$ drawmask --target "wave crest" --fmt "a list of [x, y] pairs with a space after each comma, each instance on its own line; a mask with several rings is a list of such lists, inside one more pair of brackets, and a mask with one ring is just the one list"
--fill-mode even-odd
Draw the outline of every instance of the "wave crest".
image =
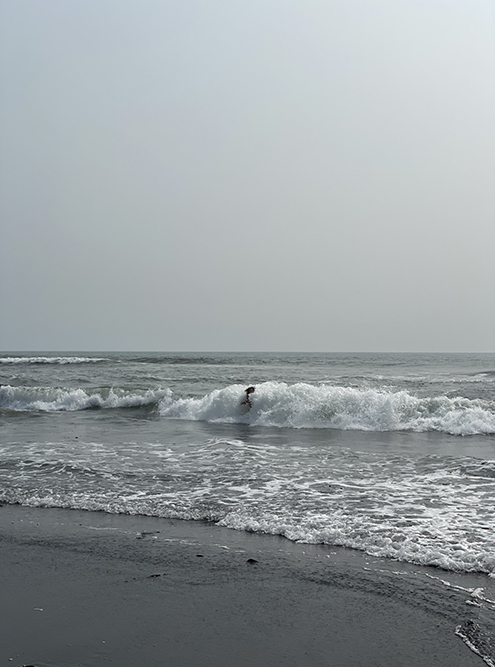
[[24, 356], [20, 357], [0, 357], [0, 364], [8, 364], [12, 365], [19, 364], [73, 364], [96, 363], [107, 361], [109, 360], [105, 358], [91, 357], [53, 357], [39, 356], [33, 357]]
[[95, 408], [128, 408], [139, 407], [152, 404], [156, 404], [170, 394], [170, 390], [166, 389], [147, 390], [142, 392], [121, 390], [112, 388], [95, 390], [90, 393], [82, 389], [13, 387], [9, 385], [0, 386], [0, 408], [17, 411], [74, 411]]
[[251, 396], [252, 408], [247, 412], [241, 402], [244, 398], [244, 386], [236, 384], [212, 392], [200, 398], [174, 398], [170, 389], [129, 390], [113, 388], [98, 389], [0, 386], [0, 408], [18, 411], [73, 411], [94, 408], [131, 408], [154, 404], [158, 407], [163, 418], [230, 423], [242, 423], [256, 426], [376, 431], [437, 431], [455, 435], [495, 435], [495, 402], [478, 399], [473, 400], [461, 397], [453, 398], [442, 396], [419, 398], [405, 391], [366, 389], [326, 385], [316, 386], [304, 383], [290, 384], [276, 382], [266, 382], [256, 386], [256, 391]]
[[255, 393], [251, 395], [252, 409], [245, 415], [240, 404], [244, 396], [244, 386], [233, 385], [220, 390], [216, 390], [201, 398], [189, 398], [173, 400], [171, 395], [164, 397], [160, 406], [162, 416], [170, 418], [232, 423], [238, 422], [252, 425], [297, 428], [330, 428], [346, 430], [387, 431], [407, 430], [418, 431], [439, 431], [455, 435], [495, 434], [495, 403], [488, 401], [442, 396], [430, 398], [419, 398], [404, 391], [397, 392], [323, 385], [317, 386], [301, 383], [291, 385], [275, 382], [267, 382], [257, 386]]

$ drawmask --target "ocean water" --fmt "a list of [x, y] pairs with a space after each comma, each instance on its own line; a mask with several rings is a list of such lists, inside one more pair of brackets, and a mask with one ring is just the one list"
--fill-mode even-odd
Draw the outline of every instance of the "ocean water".
[[[344, 354], [42, 353], [0, 354], [0, 502], [42, 507], [58, 507], [208, 521], [237, 530], [276, 534], [298, 542], [345, 546], [376, 556], [458, 572], [495, 574], [495, 355]], [[249, 412], [241, 405], [247, 385], [255, 385]]]

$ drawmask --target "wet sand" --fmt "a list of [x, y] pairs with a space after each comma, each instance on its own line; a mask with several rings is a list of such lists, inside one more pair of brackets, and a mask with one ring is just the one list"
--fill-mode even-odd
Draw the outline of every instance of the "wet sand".
[[457, 594], [431, 588], [420, 568], [380, 561], [351, 550], [294, 544], [283, 538], [242, 533], [202, 523], [51, 509], [31, 509], [18, 506], [0, 507], [0, 579], [2, 602], [0, 606], [0, 665], [47, 667], [118, 665], [124, 667], [169, 665], [175, 667], [316, 667], [481, 667], [484, 663], [455, 635], [455, 627], [469, 619], [470, 609]]

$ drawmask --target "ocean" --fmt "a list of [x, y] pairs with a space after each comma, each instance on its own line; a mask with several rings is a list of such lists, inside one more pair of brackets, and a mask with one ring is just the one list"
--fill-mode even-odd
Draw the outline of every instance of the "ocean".
[[[495, 661], [495, 354], [93, 353], [36, 353], [1, 353], [0, 358], [0, 503], [42, 508], [60, 508], [199, 521], [240, 531], [282, 536], [296, 543], [351, 548], [388, 565], [401, 562], [420, 568], [446, 590], [442, 605], [454, 589], [483, 615], [456, 628], [459, 636], [492, 667]], [[250, 410], [243, 402], [247, 386], [254, 386]], [[438, 597], [438, 591], [430, 587], [424, 598]]]
[[[0, 355], [0, 502], [31, 506], [68, 508], [208, 521], [237, 530], [282, 535], [293, 541], [350, 547], [377, 556], [459, 572], [479, 572], [495, 578], [495, 354], [337, 354], [49, 353], [4, 354]], [[248, 385], [255, 387], [249, 412], [241, 404]]]

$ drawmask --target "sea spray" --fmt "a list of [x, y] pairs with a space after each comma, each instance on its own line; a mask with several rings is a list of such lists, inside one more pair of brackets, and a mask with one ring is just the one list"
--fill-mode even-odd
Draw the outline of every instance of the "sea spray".
[[315, 386], [305, 383], [290, 384], [275, 382], [267, 382], [257, 386], [252, 398], [252, 409], [244, 415], [239, 407], [243, 390], [242, 386], [234, 385], [212, 392], [201, 398], [180, 398], [175, 400], [169, 395], [161, 403], [160, 410], [163, 417], [181, 419], [231, 423], [247, 423], [254, 426], [267, 426], [297, 428], [329, 428], [345, 430], [390, 431], [439, 431], [456, 435], [495, 434], [495, 402], [476, 399], [452, 398], [445, 396], [422, 398], [413, 395], [404, 390], [399, 392], [324, 385]]

